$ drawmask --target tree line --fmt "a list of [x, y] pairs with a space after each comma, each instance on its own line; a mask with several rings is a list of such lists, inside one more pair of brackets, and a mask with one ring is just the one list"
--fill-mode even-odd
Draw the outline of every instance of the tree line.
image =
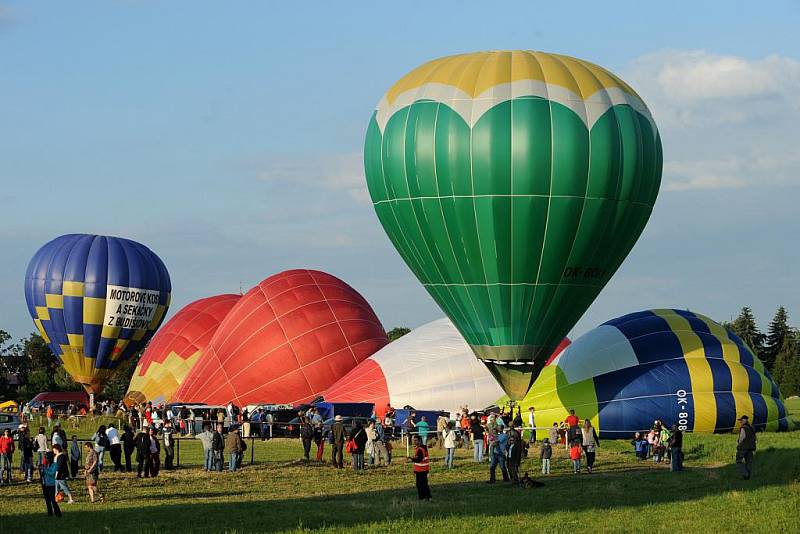
[[[0, 329], [0, 400], [14, 399], [18, 401], [30, 399], [40, 392], [53, 391], [82, 391], [83, 387], [72, 380], [49, 347], [38, 333], [32, 333], [27, 337], [14, 342], [6, 331]], [[103, 396], [119, 400], [124, 396], [136, 365], [139, 355], [131, 360], [122, 364], [119, 369], [109, 381], [104, 389]], [[14, 382], [19, 382], [18, 387]]]
[[[71, 379], [48, 346], [37, 332], [14, 343], [7, 332], [0, 330], [0, 399], [29, 399], [42, 391], [78, 391], [83, 388]], [[800, 395], [800, 330], [789, 325], [788, 311], [782, 305], [776, 312], [765, 333], [760, 332], [751, 308], [745, 306], [735, 320], [722, 323], [725, 327], [739, 336], [757, 355], [778, 385], [784, 397]], [[104, 389], [103, 395], [108, 398], [121, 399], [125, 393], [138, 361], [138, 356], [123, 363]], [[386, 333], [391, 342], [410, 332], [408, 327], [395, 327]], [[17, 387], [11, 383], [11, 377], [22, 383]]]
[[778, 385], [784, 397], [800, 395], [800, 331], [796, 328], [789, 325], [788, 313], [784, 307], [780, 306], [768, 326], [766, 333], [762, 333], [757, 326], [751, 307], [744, 307], [737, 318], [731, 322], [723, 323], [725, 327], [737, 334], [757, 355]]

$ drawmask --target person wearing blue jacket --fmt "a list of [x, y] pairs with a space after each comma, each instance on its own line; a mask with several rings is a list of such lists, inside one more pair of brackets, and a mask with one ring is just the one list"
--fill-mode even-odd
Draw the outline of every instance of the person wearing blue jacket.
[[47, 512], [49, 516], [63, 517], [58, 504], [55, 499], [56, 491], [56, 475], [58, 467], [54, 459], [53, 453], [48, 451], [45, 455], [45, 464], [40, 466], [40, 472], [44, 499], [47, 507]]
[[490, 470], [490, 478], [487, 482], [491, 484], [495, 483], [496, 479], [495, 475], [498, 464], [500, 465], [504, 482], [508, 482], [510, 480], [508, 471], [506, 465], [506, 458], [508, 447], [508, 437], [506, 433], [502, 431], [499, 431], [496, 436], [494, 445], [491, 449]]

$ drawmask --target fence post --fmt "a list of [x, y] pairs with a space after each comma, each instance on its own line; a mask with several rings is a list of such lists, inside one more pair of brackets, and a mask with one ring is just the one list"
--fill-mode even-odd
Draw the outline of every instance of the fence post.
[[176, 467], [180, 467], [180, 445], [181, 439], [176, 439], [176, 460]]
[[253, 437], [252, 436], [250, 437], [251, 441], [251, 460], [250, 464], [253, 465], [254, 465], [254, 445], [255, 441]]

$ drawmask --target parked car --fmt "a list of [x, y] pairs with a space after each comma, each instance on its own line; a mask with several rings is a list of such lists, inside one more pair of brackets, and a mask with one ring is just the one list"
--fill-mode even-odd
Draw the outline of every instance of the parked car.
[[11, 430], [12, 437], [16, 440], [21, 420], [19, 416], [15, 414], [4, 413], [0, 413], [0, 433], [2, 433], [7, 429]]

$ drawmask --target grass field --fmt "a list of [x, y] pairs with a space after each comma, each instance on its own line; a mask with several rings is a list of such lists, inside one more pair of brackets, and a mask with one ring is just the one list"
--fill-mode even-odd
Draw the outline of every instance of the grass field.
[[[753, 479], [746, 481], [738, 477], [733, 463], [735, 435], [685, 435], [686, 471], [671, 474], [666, 466], [636, 461], [627, 442], [602, 442], [594, 475], [572, 475], [564, 450], [554, 456], [551, 476], [537, 478], [547, 485], [533, 489], [512, 488], [504, 484], [487, 485], [488, 466], [473, 464], [468, 451], [459, 450], [455, 470], [445, 471], [438, 448], [431, 451], [434, 461], [430, 478], [434, 500], [429, 503], [417, 502], [410, 466], [403, 461], [404, 447], [395, 448], [395, 465], [359, 473], [300, 461], [301, 447], [295, 440], [255, 441], [257, 465], [246, 465], [240, 473], [204, 473], [197, 467], [184, 467], [147, 481], [124, 474], [104, 473], [100, 482], [109, 502], [89, 505], [81, 480], [71, 483], [79, 503], [62, 506], [64, 517], [57, 521], [46, 516], [39, 484], [20, 484], [0, 488], [0, 529], [4, 532], [43, 532], [56, 525], [68, 532], [278, 532], [282, 531], [369, 532], [443, 532], [583, 529], [604, 532], [638, 531], [709, 532], [736, 530], [759, 532], [797, 532], [797, 513], [800, 508], [800, 432], [760, 434]], [[196, 441], [182, 442], [182, 463], [199, 465], [201, 449]], [[540, 464], [537, 458], [525, 461], [522, 470], [536, 475]], [[800, 398], [787, 402], [795, 417], [800, 416]]]

